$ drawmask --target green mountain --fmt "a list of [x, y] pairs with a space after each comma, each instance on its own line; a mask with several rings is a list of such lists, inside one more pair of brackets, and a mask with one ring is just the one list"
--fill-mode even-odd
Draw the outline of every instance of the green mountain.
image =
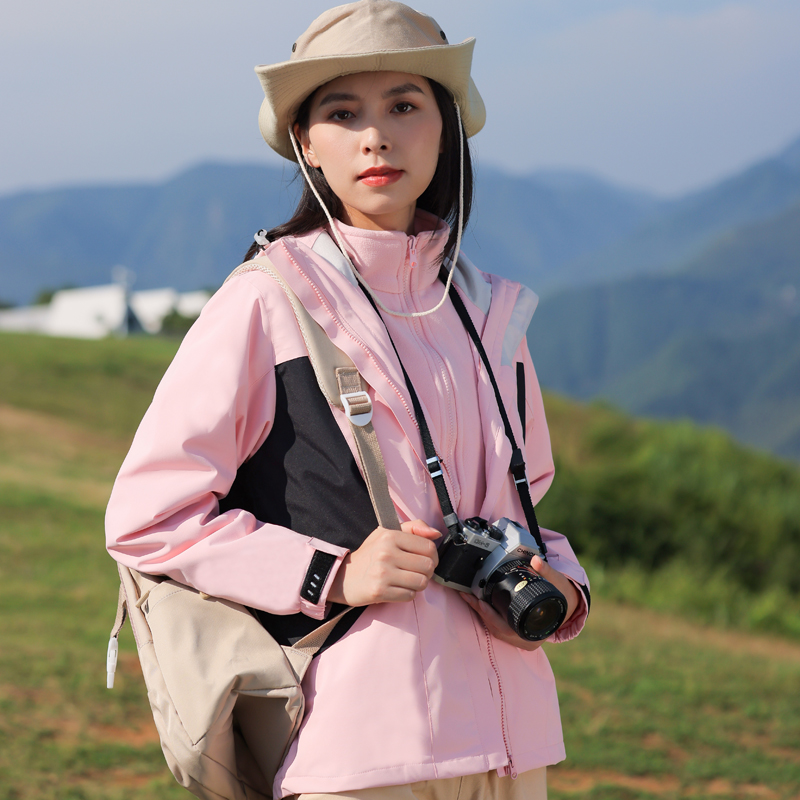
[[590, 254], [632, 232], [642, 221], [659, 212], [666, 205], [651, 196], [615, 187], [585, 174], [565, 172], [538, 172], [528, 177], [513, 177], [497, 172], [480, 170], [477, 185], [477, 202], [472, 221], [474, 237], [466, 236], [464, 249], [481, 268], [512, 278], [535, 288], [539, 292], [567, 285], [563, 269], [566, 264]]
[[[137, 272], [137, 289], [170, 285], [182, 290], [218, 285], [238, 262], [257, 228], [273, 226], [289, 216], [297, 194], [291, 167], [207, 164], [190, 169], [159, 185], [81, 187], [23, 193], [0, 198], [0, 301], [27, 302], [45, 287], [108, 283], [111, 267], [120, 263]], [[545, 172], [513, 177], [488, 168], [478, 168], [473, 219], [464, 239], [465, 250], [485, 269], [522, 281], [544, 294], [619, 277], [657, 272], [698, 253], [717, 236], [737, 225], [764, 219], [800, 200], [800, 139], [786, 151], [708, 189], [675, 201], [663, 201], [639, 192], [622, 189], [581, 173]]]
[[[273, 226], [288, 218], [295, 204], [297, 184], [291, 185], [292, 167], [282, 169], [258, 165], [203, 165], [187, 171], [162, 184], [149, 186], [87, 187], [23, 193], [0, 199], [0, 300], [27, 302], [44, 287], [102, 284], [110, 281], [110, 269], [120, 263], [135, 271], [139, 290], [169, 285], [181, 290], [218, 285], [240, 261], [258, 228]], [[643, 194], [622, 190], [585, 176], [556, 173], [513, 178], [487, 168], [479, 173], [474, 221], [464, 240], [465, 249], [486, 269], [532, 283], [557, 278], [560, 265], [627, 234], [660, 204]]]
[[542, 303], [534, 318], [529, 339], [542, 384], [580, 398], [601, 396], [636, 414], [671, 417], [686, 416], [701, 422], [722, 425], [744, 441], [794, 459], [800, 456], [800, 207], [800, 202], [775, 217], [731, 230], [673, 274], [633, 278], [564, 292]]
[[[463, 246], [480, 267], [527, 283], [546, 298], [534, 319], [531, 343], [544, 384], [581, 398], [602, 396], [638, 414], [690, 417], [724, 426], [745, 441], [793, 458], [800, 457], [797, 296], [800, 217], [800, 139], [782, 153], [706, 190], [669, 203], [576, 173], [555, 172], [513, 177], [486, 168], [478, 172], [474, 217]], [[0, 199], [0, 301], [29, 302], [42, 288], [107, 283], [113, 266], [121, 263], [136, 272], [138, 290], [170, 285], [180, 290], [217, 286], [239, 261], [257, 229], [273, 225], [289, 216], [297, 193], [291, 170], [252, 165], [202, 165], [158, 185], [84, 187], [24, 193]]]
[[581, 286], [587, 283], [658, 272], [675, 267], [698, 255], [718, 237], [733, 227], [769, 218], [800, 200], [800, 138], [776, 156], [759, 163], [715, 185], [661, 207], [629, 234], [594, 252], [580, 256], [562, 267], [561, 285]]
[[283, 215], [291, 202], [280, 187], [282, 171], [259, 166], [204, 165], [190, 170], [161, 185], [68, 188], [19, 194], [0, 199], [0, 298], [25, 303], [44, 287], [56, 287], [68, 284], [82, 286], [109, 283], [112, 266], [122, 264], [137, 272], [136, 289], [158, 288], [167, 285], [182, 290], [219, 285], [245, 252], [255, 231]]

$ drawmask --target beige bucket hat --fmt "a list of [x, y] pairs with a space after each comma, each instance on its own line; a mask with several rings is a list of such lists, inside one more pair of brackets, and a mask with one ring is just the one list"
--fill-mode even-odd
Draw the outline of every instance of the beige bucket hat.
[[296, 160], [288, 132], [303, 101], [318, 87], [339, 76], [368, 71], [393, 71], [417, 74], [436, 81], [451, 91], [460, 108], [464, 129], [468, 137], [478, 133], [485, 123], [485, 106], [470, 75], [470, 70], [475, 39], [470, 38], [459, 44], [450, 45], [440, 26], [431, 17], [393, 0], [360, 0], [328, 10], [318, 17], [293, 45], [290, 60], [272, 65], [259, 65], [255, 69], [265, 93], [259, 116], [259, 126], [264, 139], [276, 152], [290, 160]]

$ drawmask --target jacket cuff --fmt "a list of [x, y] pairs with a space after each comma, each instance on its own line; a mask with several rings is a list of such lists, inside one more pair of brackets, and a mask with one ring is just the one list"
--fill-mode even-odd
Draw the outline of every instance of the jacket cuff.
[[327, 597], [334, 578], [342, 563], [344, 556], [350, 551], [313, 538], [310, 543], [314, 550], [300, 590], [300, 608], [301, 612], [315, 619], [324, 619], [327, 612]]
[[578, 582], [567, 575], [566, 577], [573, 583], [578, 590], [579, 599], [578, 605], [569, 620], [550, 637], [548, 638], [547, 642], [558, 643], [565, 642], [575, 638], [582, 630], [586, 622], [590, 606], [590, 596], [588, 587]]

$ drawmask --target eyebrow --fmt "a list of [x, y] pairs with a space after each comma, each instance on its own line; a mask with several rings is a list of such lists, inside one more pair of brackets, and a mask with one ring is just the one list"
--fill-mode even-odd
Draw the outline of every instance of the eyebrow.
[[407, 83], [393, 87], [382, 94], [383, 99], [387, 99], [399, 95], [405, 94], [411, 92], [415, 92], [420, 94], [424, 94], [424, 91], [416, 84], [409, 82]]
[[[415, 93], [424, 94], [424, 91], [417, 85], [411, 82], [393, 87], [382, 93], [382, 98], [385, 99], [408, 93]], [[319, 104], [320, 107], [328, 104], [341, 102], [356, 101], [360, 100], [360, 97], [352, 93], [340, 92], [330, 92], [322, 98]]]
[[331, 92], [322, 99], [319, 104], [321, 106], [332, 103], [351, 101], [356, 101], [360, 98], [354, 94], [341, 92]]

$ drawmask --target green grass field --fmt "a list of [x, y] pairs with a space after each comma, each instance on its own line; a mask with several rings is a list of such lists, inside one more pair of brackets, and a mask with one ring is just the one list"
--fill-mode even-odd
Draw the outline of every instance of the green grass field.
[[[105, 690], [105, 649], [116, 606], [116, 571], [103, 546], [103, 510], [114, 477], [138, 420], [175, 345], [156, 341], [86, 343], [0, 335], [0, 800], [154, 800], [188, 797], [167, 772], [147, 704], [130, 631], [123, 631], [116, 689]], [[596, 594], [589, 626], [574, 643], [547, 647], [560, 687], [568, 760], [549, 771], [551, 799], [632, 800], [655, 798], [800, 798], [800, 645], [795, 639], [703, 624], [691, 619], [618, 602], [607, 573]], [[50, 365], [61, 360], [68, 366], [53, 375]], [[577, 416], [565, 430], [581, 430]], [[571, 413], [559, 405], [555, 417]]]

